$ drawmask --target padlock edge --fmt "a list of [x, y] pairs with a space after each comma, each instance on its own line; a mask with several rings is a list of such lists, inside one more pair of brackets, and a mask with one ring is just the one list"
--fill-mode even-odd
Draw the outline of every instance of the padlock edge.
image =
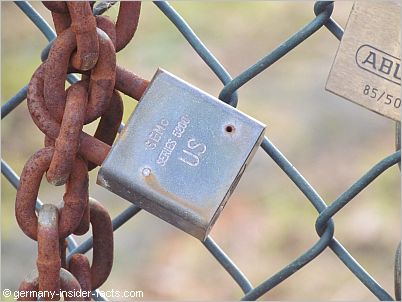
[[[153, 200], [146, 197], [141, 190], [132, 191], [128, 192], [123, 182], [115, 180], [120, 178], [118, 175], [111, 173], [103, 168], [99, 171], [97, 179], [97, 184], [103, 187], [114, 194], [130, 202], [156, 217], [168, 223], [202, 241], [206, 239], [209, 220], [198, 213], [187, 209], [183, 207], [179, 208], [171, 203], [170, 200], [161, 194], [157, 197], [158, 203], [153, 202]], [[186, 211], [186, 215], [182, 214]], [[183, 218], [183, 216], [188, 218]]]

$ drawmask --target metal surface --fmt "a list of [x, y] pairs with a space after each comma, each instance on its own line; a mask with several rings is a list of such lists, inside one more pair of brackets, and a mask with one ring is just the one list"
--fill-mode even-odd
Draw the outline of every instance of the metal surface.
[[56, 206], [49, 204], [45, 204], [40, 210], [38, 214], [38, 251], [37, 266], [39, 278], [39, 291], [50, 290], [56, 293], [60, 288], [60, 277], [61, 261], [59, 245], [58, 224], [58, 210]]
[[81, 70], [89, 70], [93, 68], [98, 61], [99, 49], [99, 42], [97, 38], [95, 17], [93, 16], [90, 4], [86, 1], [66, 1], [71, 20], [71, 28], [75, 35], [77, 45], [76, 56], [72, 59], [72, 63], [77, 66]]
[[[91, 168], [102, 163], [107, 154], [120, 126], [123, 113], [123, 105], [119, 94], [114, 90], [116, 74], [116, 54], [115, 47], [117, 36], [121, 39], [120, 50], [132, 39], [137, 27], [140, 9], [140, 4], [131, 2], [123, 5], [123, 8], [131, 8], [132, 12], [119, 14], [118, 20], [119, 26], [104, 18], [104, 24], [113, 40], [97, 26], [92, 10], [94, 2], [45, 2], [45, 4], [51, 11], [57, 35], [41, 55], [43, 62], [33, 74], [26, 93], [29, 112], [34, 122], [45, 135], [45, 148], [38, 151], [26, 162], [17, 191], [15, 210], [17, 221], [23, 232], [32, 239], [38, 241], [38, 281], [26, 285], [34, 291], [47, 292], [56, 292], [64, 286], [60, 274], [65, 275], [61, 267], [68, 269], [66, 253], [65, 238], [71, 234], [84, 235], [92, 223], [94, 249], [92, 266], [87, 265], [86, 255], [76, 255], [72, 258], [71, 269], [85, 289], [95, 290], [105, 282], [110, 273], [113, 261], [113, 234], [112, 223], [106, 209], [92, 199], [89, 203], [88, 182], [88, 164]], [[49, 183], [55, 185], [65, 185], [65, 193], [59, 209], [52, 205], [36, 206], [37, 197], [44, 172]], [[28, 4], [18, 4], [26, 13], [34, 15], [32, 19], [54, 38], [54, 33], [42, 18], [37, 15]], [[83, 125], [94, 121], [100, 117], [101, 119], [94, 138], [82, 131]], [[26, 89], [23, 89], [18, 97], [7, 107], [9, 112], [23, 100]], [[70, 70], [82, 74], [81, 81], [75, 76], [67, 75]], [[69, 77], [72, 84], [65, 92], [65, 82]], [[76, 246], [70, 237], [70, 245]], [[52, 296], [51, 300], [61, 298]], [[38, 207], [38, 218], [35, 212]], [[72, 296], [66, 298], [79, 298]]]
[[[82, 290], [86, 292], [90, 292], [92, 287], [91, 284], [91, 274], [90, 267], [88, 259], [85, 255], [81, 254], [77, 254], [73, 255], [69, 263], [69, 270], [76, 278], [79, 283]], [[86, 297], [84, 297], [84, 300], [89, 301], [91, 297], [89, 295]]]
[[[324, 247], [330, 248], [340, 260], [339, 264], [344, 264], [367, 288], [376, 297], [381, 300], [393, 300], [392, 296], [374, 279], [366, 269], [370, 269], [369, 265], [364, 269], [332, 234], [333, 222], [331, 218], [335, 215], [341, 215], [339, 211], [334, 211], [335, 208], [340, 208], [353, 201], [354, 194], [347, 194], [344, 199], [333, 206], [333, 210], [327, 214], [326, 219], [321, 218], [322, 224], [318, 225], [319, 230], [325, 229], [324, 233], [319, 232], [321, 237], [319, 246], [315, 245], [308, 249], [305, 254], [297, 258], [275, 274], [269, 277], [263, 282], [255, 286], [251, 285], [247, 278], [229, 257], [209, 236], [204, 243], [205, 246], [239, 286], [246, 295], [243, 299], [256, 299], [267, 293], [277, 284], [281, 284], [308, 263], [316, 259]], [[253, 78], [259, 71], [257, 66], [253, 65], [239, 75], [241, 81], [232, 82], [232, 76], [226, 71], [224, 67], [208, 49], [185, 21], [168, 2], [155, 2], [155, 4], [162, 12], [183, 35], [216, 76], [222, 81], [228, 92], [224, 100], [235, 106], [238, 100], [237, 95], [237, 89]], [[332, 35], [328, 35], [328, 40], [333, 36], [338, 40], [342, 39], [343, 31], [330, 16], [336, 7], [333, 2], [319, 1], [314, 6], [315, 17], [304, 27], [293, 35], [273, 51], [268, 51], [265, 60], [273, 63], [263, 66], [267, 68], [291, 51], [296, 51], [296, 46], [303, 42], [310, 35], [305, 35], [306, 31], [313, 34], [325, 26]], [[262, 148], [267, 154], [289, 178], [292, 183], [296, 185], [307, 201], [315, 207], [318, 213], [326, 211], [327, 206], [323, 199], [279, 149], [266, 136], [262, 144]], [[32, 7], [28, 2], [18, 1], [15, 3], [22, 11], [38, 28], [50, 42], [55, 36], [54, 31], [46, 22]], [[127, 75], [124, 82], [120, 82], [120, 87], [124, 88], [126, 94], [139, 99], [146, 87], [147, 81], [137, 76], [132, 74], [131, 79]], [[376, 178], [400, 161], [400, 152], [397, 152], [378, 161], [377, 165], [365, 174], [364, 179]], [[2, 119], [7, 117], [16, 107], [24, 101], [28, 89], [27, 85], [2, 106]], [[112, 224], [115, 231], [135, 216], [141, 210], [133, 204], [114, 218]], [[70, 235], [67, 240], [70, 253], [67, 258], [78, 252], [85, 253], [92, 248], [92, 237], [78, 246]], [[10, 182], [14, 188], [18, 188], [19, 178], [12, 168], [2, 159], [1, 170], [6, 180]], [[354, 183], [354, 192], [364, 190], [370, 183], [361, 179]], [[94, 11], [95, 14], [104, 12], [109, 6], [97, 4]], [[92, 298], [96, 300], [104, 300], [102, 296], [93, 292]], [[69, 74], [68, 81], [73, 82], [78, 80], [76, 76]], [[37, 210], [42, 206], [41, 202], [37, 198], [36, 203]], [[117, 89], [119, 73], [117, 65], [116, 87]], [[83, 140], [87, 145], [91, 147], [91, 140]], [[134, 88], [129, 85], [132, 78], [134, 82]], [[306, 60], [306, 67], [311, 62]], [[382, 167], [379, 172], [375, 167]], [[95, 9], [99, 6], [99, 10]]]
[[244, 170], [262, 141], [265, 126], [237, 110], [167, 72], [159, 68], [125, 127], [102, 165], [98, 175], [97, 183], [201, 240], [205, 239], [237, 184]]
[[400, 58], [401, 34], [400, 28], [401, 18], [401, 7], [400, 2], [386, 1], [377, 2], [367, 1], [357, 1], [354, 5], [350, 16], [326, 85], [326, 89], [366, 108], [397, 121], [401, 119], [401, 62]]
[[99, 287], [105, 282], [111, 271], [113, 263], [113, 232], [111, 219], [106, 209], [97, 201], [91, 198], [89, 199], [90, 210], [90, 221], [92, 226], [93, 238], [93, 258], [91, 268], [91, 285], [93, 290]]
[[[36, 300], [35, 292], [38, 292], [39, 288], [39, 272], [35, 269], [22, 281], [18, 289], [19, 292], [26, 294], [20, 296], [19, 301], [32, 301]], [[59, 273], [60, 281], [60, 290], [67, 292], [81, 291], [81, 288], [76, 278], [67, 270], [61, 268]], [[44, 296], [38, 296], [46, 301], [51, 299], [53, 294], [56, 300], [60, 300], [60, 295], [59, 291], [52, 292], [48, 291], [46, 292], [40, 292], [44, 294]], [[64, 297], [64, 301], [83, 301], [84, 299], [67, 293]]]

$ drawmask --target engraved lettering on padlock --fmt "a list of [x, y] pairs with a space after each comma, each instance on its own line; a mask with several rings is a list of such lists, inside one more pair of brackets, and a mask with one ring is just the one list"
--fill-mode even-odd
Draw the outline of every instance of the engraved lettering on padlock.
[[176, 127], [174, 129], [172, 133], [172, 134], [178, 138], [181, 138], [185, 131], [187, 127], [190, 123], [190, 120], [188, 116], [184, 115], [185, 116], [182, 116]]
[[[165, 71], [159, 70], [149, 85], [132, 115], [125, 125], [124, 134], [118, 138], [102, 165], [98, 175], [98, 183], [115, 193], [160, 218], [201, 240], [205, 240], [207, 236], [238, 181], [242, 172], [254, 155], [264, 136], [265, 126], [241, 112]], [[148, 136], [154, 130], [160, 137], [151, 134], [152, 139]], [[149, 149], [143, 143], [149, 140]], [[166, 121], [161, 121], [162, 116]]]
[[401, 103], [401, 93], [400, 22], [401, 4], [396, 1], [356, 1], [353, 7], [343, 35], [326, 85], [327, 90], [370, 110], [397, 121], [402, 117], [400, 109]]
[[400, 67], [400, 59], [389, 54], [379, 49], [367, 44], [366, 44], [359, 47], [356, 53], [356, 62], [359, 67], [365, 70], [382, 78], [397, 84], [401, 84]]
[[151, 149], [152, 150], [156, 148], [163, 135], [166, 128], [169, 124], [169, 120], [162, 118], [159, 122], [159, 123], [154, 126], [152, 130], [148, 135], [148, 139], [145, 141], [145, 145], [147, 149]]
[[199, 142], [198, 143], [196, 139], [192, 138], [188, 140], [187, 146], [191, 151], [184, 149], [183, 148], [182, 152], [187, 155], [183, 156], [183, 155], [179, 157], [179, 160], [183, 162], [192, 167], [195, 167], [199, 165], [200, 161], [200, 155], [204, 154], [206, 152], [207, 148], [205, 144]]
[[177, 142], [169, 138], [159, 155], [157, 161], [158, 164], [162, 166], [165, 166], [171, 155], [176, 146]]

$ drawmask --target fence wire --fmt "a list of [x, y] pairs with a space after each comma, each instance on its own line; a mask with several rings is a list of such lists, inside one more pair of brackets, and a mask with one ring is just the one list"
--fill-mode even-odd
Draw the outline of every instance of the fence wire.
[[[281, 270], [268, 278], [260, 284], [254, 287], [243, 273], [210, 236], [202, 243], [206, 248], [235, 281], [244, 293], [242, 300], [255, 300], [265, 294], [316, 258], [327, 248], [331, 249], [347, 268], [380, 300], [393, 300], [392, 296], [364, 269], [334, 236], [334, 223], [332, 218], [358, 194], [386, 170], [400, 162], [400, 150], [382, 159], [360, 178], [354, 184], [328, 205], [303, 176], [287, 159], [266, 136], [262, 142], [261, 147], [299, 189], [314, 207], [318, 214], [315, 225], [319, 239], [313, 246]], [[319, 1], [314, 4], [314, 12], [316, 17], [272, 51], [240, 74], [233, 78], [224, 67], [208, 49], [185, 21], [168, 2], [153, 2], [173, 24], [197, 53], [224, 85], [219, 95], [219, 99], [235, 107], [238, 103], [237, 90], [290, 52], [324, 26], [339, 40], [343, 37], [343, 30], [331, 17], [334, 7], [334, 2]], [[28, 2], [22, 1], [14, 2], [38, 28], [49, 42], [41, 54], [42, 61], [46, 59], [49, 50], [56, 35], [53, 29], [45, 20]], [[5, 117], [27, 98], [28, 84], [27, 84], [1, 107], [1, 120]], [[131, 205], [113, 219], [113, 231], [118, 229], [137, 214], [141, 209], [135, 205]], [[78, 246], [73, 238], [69, 235], [68, 240], [69, 259], [74, 253], [87, 253], [92, 247], [92, 237]], [[1, 164], [1, 170], [6, 179], [17, 189], [19, 182], [19, 177], [3, 158]], [[108, 5], [102, 4], [94, 9], [94, 14], [102, 14], [116, 1], [109, 1]], [[78, 81], [76, 75], [70, 74], [67, 80], [71, 83]], [[105, 300], [94, 291], [92, 297], [96, 300]], [[43, 204], [38, 198], [37, 203], [38, 210]]]

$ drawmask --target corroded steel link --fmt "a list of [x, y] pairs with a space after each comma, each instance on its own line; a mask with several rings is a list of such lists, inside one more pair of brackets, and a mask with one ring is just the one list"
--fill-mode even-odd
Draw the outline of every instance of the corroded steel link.
[[[69, 262], [69, 270], [75, 277], [78, 281], [81, 287], [82, 291], [89, 292], [90, 292], [92, 288], [91, 283], [91, 272], [90, 265], [88, 259], [85, 255], [81, 254], [76, 254], [71, 257], [71, 258]], [[90, 295], [83, 300], [90, 301], [91, 299]]]
[[45, 147], [54, 147], [55, 145], [55, 141], [49, 137], [45, 135], [44, 144]]
[[27, 100], [28, 109], [30, 113], [31, 117], [38, 128], [47, 136], [46, 143], [52, 144], [51, 140], [52, 141], [56, 140], [59, 134], [60, 130], [60, 125], [55, 119], [54, 115], [52, 116], [49, 111], [45, 104], [44, 97], [44, 83], [45, 63], [42, 63], [34, 73], [31, 79], [28, 87]]
[[[58, 36], [51, 49], [47, 61], [45, 62], [44, 83], [44, 98], [48, 109], [55, 117], [57, 121], [61, 121], [65, 105], [66, 95], [65, 86], [70, 58], [76, 46], [75, 36], [71, 29], [67, 29]], [[106, 34], [102, 30], [97, 29], [100, 47], [98, 61], [91, 73], [89, 88], [89, 96], [85, 123], [89, 123], [102, 115], [108, 106], [113, 90], [115, 83], [115, 79], [116, 59], [113, 44]], [[80, 66], [72, 66], [78, 69]], [[72, 63], [75, 63], [73, 58]]]
[[[94, 135], [95, 138], [111, 146], [113, 143], [117, 134], [122, 120], [123, 114], [123, 102], [121, 97], [119, 93], [115, 90], [111, 99], [110, 105], [109, 107], [101, 118], [96, 131]], [[92, 163], [88, 163], [88, 169], [89, 171], [95, 168], [97, 166]]]
[[65, 1], [42, 1], [42, 3], [46, 8], [52, 12], [61, 13], [68, 13], [68, 8]]
[[53, 22], [55, 26], [55, 30], [57, 34], [58, 35], [68, 28], [69, 28], [71, 24], [71, 20], [69, 15], [64, 13], [51, 12], [52, 16]]
[[139, 101], [149, 84], [149, 81], [142, 78], [132, 72], [125, 69], [123, 67], [117, 66], [116, 69], [116, 78], [115, 89], [116, 89], [125, 94]]
[[[61, 290], [66, 291], [80, 291], [81, 289], [80, 285], [76, 278], [68, 271], [62, 268], [60, 270], [60, 278]], [[30, 292], [39, 291], [39, 284], [38, 271], [35, 269], [22, 281], [18, 289], [19, 292]], [[68, 296], [64, 297], [64, 301], [82, 301], [82, 297], [73, 296], [71, 297]], [[18, 301], [32, 301], [32, 297], [27, 295], [19, 297]], [[47, 300], [50, 298], [46, 295], [45, 300]], [[56, 294], [60, 293], [57, 290]], [[57, 298], [60, 299], [60, 297]]]
[[90, 123], [105, 113], [106, 110], [109, 106], [115, 85], [116, 71], [116, 55], [113, 44], [107, 34], [100, 29], [97, 30], [100, 48], [98, 62], [91, 72], [89, 86], [89, 96], [86, 114], [85, 123]]
[[83, 157], [88, 161], [93, 163], [99, 166], [101, 166], [103, 162], [107, 156], [110, 151], [111, 147], [99, 140], [98, 140], [84, 132], [81, 132], [79, 153]]
[[114, 22], [107, 16], [96, 16], [97, 27], [104, 31], [108, 36], [111, 40], [115, 48], [116, 48], [116, 31]]
[[121, 97], [119, 93], [115, 90], [112, 96], [109, 108], [106, 112], [101, 118], [97, 129], [95, 133], [94, 137], [100, 140], [109, 145], [112, 145], [117, 134], [123, 117], [123, 102]]
[[93, 237], [93, 258], [91, 268], [91, 280], [92, 290], [95, 290], [105, 282], [111, 271], [113, 263], [113, 229], [111, 219], [107, 211], [99, 202], [92, 198], [89, 199], [90, 208], [90, 219], [92, 227]]
[[[139, 101], [149, 84], [149, 80], [144, 79], [131, 71], [124, 68], [116, 64], [116, 72], [115, 89], [125, 94], [126, 95]], [[80, 72], [73, 68], [69, 68], [69, 72]], [[85, 71], [82, 75], [86, 75]]]
[[[57, 292], [60, 288], [60, 276], [61, 262], [59, 246], [58, 225], [58, 208], [51, 204], [46, 204], [39, 210], [38, 217], [38, 249], [37, 268], [39, 276], [39, 291], [48, 291]], [[49, 300], [55, 300], [54, 297], [48, 297]]]
[[[25, 234], [33, 240], [37, 240], [38, 222], [35, 212], [35, 205], [42, 177], [49, 167], [55, 148], [47, 147], [36, 152], [28, 161], [25, 165], [21, 175], [20, 182], [16, 197], [15, 211], [18, 224]], [[66, 186], [66, 192], [63, 198], [64, 205], [60, 212], [59, 225], [59, 238], [64, 238], [71, 234], [78, 226], [88, 201], [88, 178], [86, 161], [76, 158], [72, 172]]]
[[44, 1], [43, 4], [52, 12], [52, 16], [56, 31], [58, 35], [71, 26], [72, 31], [75, 32], [77, 44], [77, 56], [74, 57], [76, 64], [80, 70], [89, 70], [95, 65], [98, 57], [99, 46], [96, 34], [96, 23], [95, 18], [92, 14], [92, 7], [95, 2], [73, 1], [62, 2], [58, 1], [53, 2], [51, 1]]
[[76, 41], [74, 32], [70, 29], [66, 29], [55, 40], [49, 52], [48, 59], [43, 64], [45, 65], [44, 80], [44, 97], [46, 104], [46, 106], [58, 122], [61, 122], [63, 115], [66, 99], [65, 82], [67, 77], [67, 73], [71, 55], [76, 48]]
[[[48, 137], [46, 141], [51, 144], [51, 140], [56, 140], [60, 131], [60, 125], [54, 118], [46, 107], [43, 94], [44, 90], [44, 64], [42, 64], [35, 72], [29, 84], [27, 99], [28, 108], [34, 122], [41, 131]], [[80, 138], [80, 144], [79, 153], [87, 160], [100, 166], [110, 150], [110, 146], [81, 131]]]
[[79, 70], [89, 70], [93, 68], [98, 60], [99, 44], [96, 29], [96, 20], [92, 13], [92, 9], [88, 1], [67, 1], [67, 4], [71, 20], [71, 30], [76, 34], [77, 50], [77, 55], [73, 57], [75, 65]]
[[[121, 90], [137, 99], [141, 97], [149, 82], [121, 68], [117, 72], [116, 63], [116, 51], [123, 49], [132, 38], [138, 26], [141, 2], [125, 2], [121, 3], [116, 24], [107, 17], [93, 17], [92, 10], [95, 1], [85, 2], [52, 2], [44, 1], [44, 5], [51, 11], [58, 36], [49, 51], [47, 59], [34, 73], [29, 84], [27, 98], [28, 109], [34, 122], [45, 135], [45, 148], [38, 151], [27, 161], [22, 172], [15, 205], [17, 222], [25, 234], [38, 242], [37, 271], [20, 285], [20, 290], [53, 291], [75, 288], [90, 291], [102, 285], [110, 274], [113, 262], [113, 231], [111, 219], [106, 209], [97, 200], [89, 199], [88, 188], [88, 169], [101, 164], [107, 155], [116, 136], [123, 116], [123, 102], [117, 90]], [[64, 202], [60, 209], [52, 205], [44, 205], [36, 217], [35, 206], [40, 184], [44, 173], [51, 184], [56, 185], [65, 184], [66, 190], [63, 198]], [[91, 267], [86, 256], [79, 254], [73, 256], [69, 264], [66, 263], [66, 237], [71, 234], [84, 235], [89, 229], [91, 224], [93, 232], [93, 259]], [[72, 71], [82, 73], [82, 80], [65, 90], [65, 83], [68, 72]], [[82, 131], [83, 125], [91, 122], [101, 117], [94, 138]], [[74, 277], [63, 268], [68, 267], [77, 278], [80, 285]]]
[[79, 225], [75, 230], [73, 233], [73, 234], [78, 235], [82, 235], [88, 232], [90, 224], [90, 214], [89, 203], [88, 203], [85, 209], [83, 214]]
[[43, 175], [46, 171], [50, 163], [54, 150], [53, 148], [45, 148], [38, 151], [29, 159], [25, 165], [20, 178], [20, 183], [16, 195], [15, 212], [17, 221], [20, 227], [27, 236], [34, 240], [37, 240], [38, 221], [35, 212], [35, 207], [36, 197], [38, 193], [41, 180]]
[[[29, 273], [20, 284], [18, 291], [22, 291], [26, 292], [26, 291], [30, 292], [39, 290], [39, 278], [37, 269], [35, 269]], [[29, 297], [24, 296], [20, 296], [17, 300], [18, 301], [32, 301], [33, 299]]]
[[62, 239], [73, 233], [80, 224], [82, 218], [88, 203], [89, 194], [88, 191], [89, 181], [87, 165], [86, 161], [78, 157], [76, 157], [73, 168], [66, 186], [66, 191], [63, 197], [64, 205], [61, 210], [59, 222], [59, 234]]
[[56, 186], [65, 184], [67, 181], [72, 169], [75, 158], [79, 148], [79, 140], [85, 117], [85, 110], [88, 98], [85, 82], [77, 82], [68, 88], [66, 104], [59, 134], [55, 142], [55, 151], [48, 171], [46, 175], [49, 182]]
[[141, 1], [121, 1], [120, 4], [118, 16], [116, 23], [116, 53], [122, 49], [130, 42], [134, 35], [136, 31], [138, 24], [140, 13], [141, 5]]
[[59, 243], [60, 254], [61, 266], [63, 268], [67, 269], [67, 240], [65, 239], [61, 239]]
[[57, 35], [58, 35], [66, 29], [70, 27], [71, 25], [71, 20], [66, 2], [64, 1], [42, 1], [42, 2], [46, 8], [48, 8], [51, 12], [53, 21]]

